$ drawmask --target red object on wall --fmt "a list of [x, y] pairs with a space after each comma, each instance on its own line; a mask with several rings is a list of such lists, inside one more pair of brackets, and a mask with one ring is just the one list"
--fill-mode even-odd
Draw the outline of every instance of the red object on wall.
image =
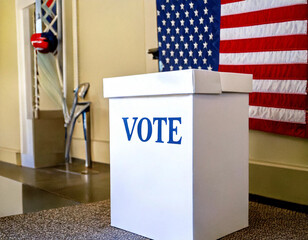
[[41, 34], [42, 33], [36, 33], [31, 36], [31, 44], [32, 44], [34, 48], [43, 53], [45, 53], [49, 52], [48, 43], [48, 41], [46, 37], [42, 37]]
[[57, 39], [51, 32], [45, 33], [45, 32], [43, 33], [36, 33], [31, 36], [31, 43], [35, 49], [42, 53], [54, 52], [57, 47]]

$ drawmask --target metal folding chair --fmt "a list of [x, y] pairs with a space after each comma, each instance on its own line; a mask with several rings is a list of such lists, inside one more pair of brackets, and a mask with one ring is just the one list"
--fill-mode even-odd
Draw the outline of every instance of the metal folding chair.
[[70, 149], [71, 145], [72, 136], [77, 118], [82, 114], [83, 122], [83, 127], [86, 149], [86, 158], [85, 165], [88, 169], [92, 167], [91, 152], [91, 140], [90, 117], [90, 106], [91, 102], [79, 102], [79, 99], [84, 99], [87, 93], [90, 86], [90, 84], [88, 83], [82, 83], [74, 90], [75, 94], [72, 109], [70, 115], [70, 122], [67, 124], [66, 129], [66, 140], [65, 155], [66, 161], [67, 163], [71, 163]]

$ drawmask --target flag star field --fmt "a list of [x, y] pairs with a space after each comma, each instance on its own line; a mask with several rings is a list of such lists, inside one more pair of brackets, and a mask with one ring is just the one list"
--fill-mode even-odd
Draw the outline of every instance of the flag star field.
[[218, 70], [219, 59], [220, 23], [220, 5], [214, 0], [190, 1], [157, 0], [157, 7], [158, 28], [159, 50], [159, 54], [164, 57], [160, 60], [163, 66], [163, 71], [190, 69], [199, 69]]

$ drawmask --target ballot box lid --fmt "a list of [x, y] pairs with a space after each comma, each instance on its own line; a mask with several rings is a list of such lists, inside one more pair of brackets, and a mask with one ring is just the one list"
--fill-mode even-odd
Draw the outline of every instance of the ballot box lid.
[[252, 75], [248, 74], [227, 73], [203, 70], [188, 69], [190, 70], [185, 70], [165, 72], [153, 73], [127, 76], [108, 78], [103, 78], [103, 94], [105, 98], [124, 97], [144, 96], [167, 95], [192, 94], [222, 94], [223, 92], [244, 93], [249, 93], [252, 89]]

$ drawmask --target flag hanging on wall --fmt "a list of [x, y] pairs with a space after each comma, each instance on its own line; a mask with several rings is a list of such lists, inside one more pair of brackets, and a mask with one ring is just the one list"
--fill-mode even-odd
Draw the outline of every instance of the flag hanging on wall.
[[307, 58], [308, 42], [307, 30], [308, 8], [307, 0], [221, 0], [221, 2], [217, 0], [157, 0], [157, 19], [159, 50], [159, 60], [164, 71], [188, 69], [204, 69], [227, 72], [248, 73], [253, 74], [253, 91], [250, 95], [249, 123], [251, 129], [299, 137], [308, 138], [307, 112], [308, 108], [307, 86], [308, 70]]
[[58, 36], [58, 26], [59, 14], [57, 11], [57, 0], [41, 0], [42, 4], [42, 20], [44, 24], [42, 25], [44, 25], [42, 30], [45, 32], [51, 31], [55, 36]]

